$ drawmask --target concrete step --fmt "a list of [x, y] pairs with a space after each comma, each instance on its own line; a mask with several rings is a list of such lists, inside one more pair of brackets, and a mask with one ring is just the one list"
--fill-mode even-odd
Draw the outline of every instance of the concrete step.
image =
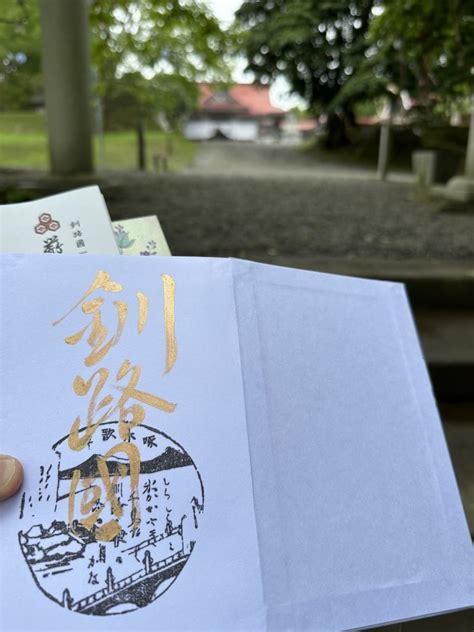
[[415, 306], [414, 315], [421, 343], [429, 369], [432, 382], [438, 399], [459, 401], [464, 400], [474, 400], [474, 309], [435, 309], [419, 308]]
[[455, 404], [444, 402], [438, 404], [445, 434], [464, 509], [471, 534], [474, 540], [474, 401]]
[[417, 327], [427, 362], [434, 365], [441, 364], [447, 364], [466, 365], [474, 362], [474, 310], [464, 309], [430, 309], [414, 307], [414, 315]]
[[403, 623], [395, 624], [381, 627], [371, 628], [369, 632], [473, 632], [474, 628], [474, 610], [471, 609], [452, 613], [440, 616], [436, 616]]
[[416, 261], [412, 260], [404, 261], [338, 259], [314, 257], [256, 255], [251, 258], [262, 262], [329, 273], [401, 282], [406, 284], [409, 296], [412, 304], [420, 307], [453, 308], [474, 308], [474, 263], [470, 261]]

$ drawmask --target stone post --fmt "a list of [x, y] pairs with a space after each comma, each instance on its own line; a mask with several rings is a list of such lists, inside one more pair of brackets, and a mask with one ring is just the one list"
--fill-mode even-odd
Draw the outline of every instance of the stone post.
[[445, 190], [445, 195], [450, 198], [467, 202], [474, 201], [474, 105], [471, 112], [469, 132], [466, 153], [464, 175], [460, 177], [454, 177], [449, 181]]
[[386, 178], [388, 167], [390, 153], [391, 139], [391, 125], [390, 120], [381, 124], [380, 132], [379, 149], [377, 171], [377, 175], [379, 179], [383, 180]]
[[68, 174], [93, 172], [91, 95], [90, 90], [91, 82], [90, 77], [91, 73], [87, 0], [39, 0], [40, 16], [42, 35], [42, 63], [44, 80], [51, 172], [57, 174]]
[[392, 140], [392, 130], [393, 108], [393, 103], [390, 99], [387, 107], [388, 111], [388, 116], [385, 120], [381, 122], [379, 144], [377, 171], [377, 175], [380, 180], [386, 179], [390, 157]]

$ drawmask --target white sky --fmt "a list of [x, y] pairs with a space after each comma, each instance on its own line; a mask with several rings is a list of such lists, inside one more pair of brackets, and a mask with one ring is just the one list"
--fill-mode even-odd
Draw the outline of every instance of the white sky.
[[204, 4], [210, 7], [218, 19], [222, 22], [224, 26], [227, 26], [233, 21], [234, 13], [240, 6], [242, 4], [242, 0], [204, 0]]
[[[285, 79], [281, 78], [275, 81], [270, 92], [272, 101], [275, 105], [284, 109], [288, 109], [294, 106], [304, 106], [303, 102], [299, 97], [289, 94], [289, 87]], [[242, 0], [204, 0], [203, 3], [207, 5], [221, 22], [224, 27], [230, 26], [234, 18], [234, 12], [242, 5]], [[251, 82], [253, 78], [251, 74], [245, 74], [244, 71], [246, 65], [245, 58], [237, 62], [233, 77], [236, 82]]]

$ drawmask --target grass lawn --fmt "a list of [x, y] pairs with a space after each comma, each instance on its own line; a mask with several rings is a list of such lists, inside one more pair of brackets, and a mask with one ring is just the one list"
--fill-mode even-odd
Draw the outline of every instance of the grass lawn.
[[[0, 112], [0, 167], [48, 169], [48, 153], [45, 116], [41, 113], [25, 112]], [[99, 144], [98, 139], [94, 138], [95, 161], [98, 168], [117, 169], [135, 169], [137, 165], [137, 147], [136, 134], [133, 130], [132, 131], [106, 132], [104, 139], [104, 151], [99, 151]], [[152, 156], [158, 154], [164, 154], [167, 147], [171, 147], [171, 154], [168, 159], [169, 171], [178, 171], [186, 167], [191, 163], [197, 148], [196, 144], [183, 138], [179, 133], [167, 134], [163, 132], [154, 130], [148, 132], [146, 136], [148, 163], [148, 169], [152, 169]]]

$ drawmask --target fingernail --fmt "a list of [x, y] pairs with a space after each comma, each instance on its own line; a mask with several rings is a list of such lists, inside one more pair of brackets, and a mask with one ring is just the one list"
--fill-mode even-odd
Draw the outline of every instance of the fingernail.
[[22, 483], [23, 475], [23, 469], [19, 461], [13, 457], [6, 455], [0, 454], [0, 501], [4, 500], [16, 493]]

